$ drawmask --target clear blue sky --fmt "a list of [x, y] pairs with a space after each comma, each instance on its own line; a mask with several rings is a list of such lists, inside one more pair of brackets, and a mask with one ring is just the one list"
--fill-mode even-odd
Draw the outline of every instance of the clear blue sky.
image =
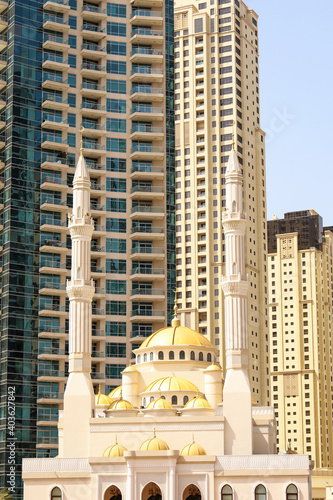
[[268, 220], [275, 214], [281, 219], [285, 212], [312, 208], [324, 217], [324, 225], [333, 225], [333, 157], [332, 153], [333, 137], [333, 49], [332, 34], [333, 0], [326, 0], [316, 3], [305, 0], [301, 1], [289, 0], [249, 0], [245, 3], [259, 14], [261, 126], [266, 133], [266, 161]]

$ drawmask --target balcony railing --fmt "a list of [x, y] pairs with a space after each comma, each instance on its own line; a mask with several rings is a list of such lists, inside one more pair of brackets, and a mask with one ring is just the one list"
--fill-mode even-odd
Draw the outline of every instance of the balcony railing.
[[[56, 3], [62, 5], [68, 5], [69, 1], [67, 0], [51, 0], [53, 2], [51, 3]], [[44, 4], [45, 4], [49, 1], [51, 1], [49, 0], [44, 0]]]
[[90, 82], [83, 82], [81, 86], [81, 89], [92, 90], [101, 91], [105, 91], [106, 89], [106, 87], [105, 86]]
[[92, 372], [91, 374], [91, 378], [94, 379], [103, 379], [105, 378], [105, 374], [100, 372]]
[[40, 334], [42, 332], [59, 333], [68, 333], [64, 327], [52, 326], [45, 326], [41, 325], [39, 326], [39, 330]]
[[81, 12], [90, 12], [104, 14], [106, 13], [106, 10], [96, 6], [84, 4]]
[[139, 10], [134, 10], [131, 14], [131, 18], [135, 17], [135, 16], [154, 17], [163, 17], [163, 15], [161, 11], [151, 10], [143, 10], [137, 9]]
[[96, 273], [105, 273], [105, 268], [101, 266], [93, 266], [92, 264], [91, 268], [91, 272]]
[[105, 125], [101, 125], [97, 123], [91, 122], [84, 122], [81, 124], [83, 128], [89, 130], [104, 131], [106, 130]]
[[131, 188], [131, 193], [139, 192], [142, 193], [162, 193], [164, 192], [164, 188], [162, 187], [148, 186], [144, 186], [138, 185]]
[[64, 284], [50, 282], [44, 281], [42, 282], [40, 282], [40, 289], [45, 288], [56, 290], [62, 290], [62, 291], [66, 290], [66, 285]]
[[51, 93], [44, 92], [43, 95], [43, 101], [50, 101], [61, 104], [68, 104], [68, 100], [62, 99], [64, 98], [60, 95], [55, 94]]
[[48, 81], [52, 81], [57, 83], [68, 84], [68, 80], [63, 79], [62, 75], [45, 73], [43, 75], [43, 82]]
[[57, 414], [38, 414], [37, 421], [58, 421], [59, 415]]
[[163, 213], [164, 211], [164, 207], [152, 206], [135, 206], [137, 207], [132, 207], [131, 213], [138, 213], [136, 212], [143, 213]]
[[91, 204], [91, 207], [90, 205], [91, 210], [105, 211], [105, 205], [97, 204]]
[[96, 143], [92, 141], [83, 140], [83, 148], [94, 150], [98, 150], [105, 151], [105, 145], [102, 145], [98, 143]]
[[139, 310], [141, 309], [135, 310], [136, 309], [132, 310], [132, 316], [164, 316], [165, 312], [164, 310], [154, 309], [147, 309]]
[[155, 88], [150, 86], [140, 85], [133, 85], [132, 88], [132, 94], [137, 93], [157, 94], [161, 94], [163, 93], [163, 89], [161, 88]]
[[44, 33], [44, 44], [47, 40], [48, 41], [54, 42], [62, 44], [67, 44], [68, 42], [68, 40], [64, 40], [63, 37], [64, 36], [57, 35], [53, 35], [46, 33]]
[[144, 288], [136, 288], [131, 291], [131, 295], [146, 295], [150, 296], [157, 295], [164, 295], [165, 293], [163, 289], [159, 289], [151, 288], [152, 289]]
[[86, 160], [86, 164], [88, 169], [97, 170], [105, 170], [105, 165], [93, 162], [93, 161]]
[[67, 180], [62, 179], [55, 176], [51, 174], [49, 175], [45, 173], [42, 176], [42, 183], [48, 183], [60, 185], [67, 185]]
[[49, 391], [51, 392], [44, 391], [40, 391], [42, 392], [38, 392], [38, 394], [37, 398], [39, 399], [43, 398], [48, 399], [63, 399], [64, 395], [65, 394], [55, 391]]
[[163, 166], [154, 166], [143, 164], [140, 164], [136, 165], [132, 165], [132, 173], [137, 172], [142, 172], [163, 173], [163, 170], [164, 172]]
[[161, 75], [163, 74], [163, 70], [158, 68], [148, 68], [143, 66], [139, 67], [141, 66], [137, 67], [134, 67], [132, 70], [132, 75], [135, 74], [139, 73], [142, 74], [146, 74]]
[[163, 37], [163, 31], [161, 30], [154, 30], [147, 28], [133, 28], [131, 34], [131, 36], [140, 35], [152, 36], [156, 36]]
[[136, 253], [143, 254], [163, 254], [165, 250], [164, 247], [140, 247], [136, 248], [133, 248], [131, 253], [134, 254], [138, 254]]
[[38, 373], [38, 377], [46, 376], [53, 377], [65, 377], [65, 372], [57, 369], [51, 369], [53, 368], [47, 369], [45, 369], [39, 368]]
[[44, 23], [48, 21], [65, 25], [69, 24], [68, 23], [64, 21], [62, 16], [53, 15], [45, 13], [44, 16], [43, 21]]
[[163, 108], [161, 107], [155, 107], [144, 105], [135, 105], [137, 106], [132, 106], [131, 114], [139, 112], [144, 113], [159, 113], [157, 114], [163, 113]]
[[46, 217], [48, 216], [41, 218], [41, 225], [45, 225], [43, 224], [58, 226], [66, 227], [66, 221], [64, 221], [52, 218], [53, 217]]
[[105, 330], [99, 329], [93, 329], [92, 332], [92, 336], [105, 336]]
[[57, 347], [45, 347], [41, 346], [39, 349], [39, 354], [43, 354], [58, 355], [64, 355], [66, 354], [65, 349], [60, 349]]
[[92, 310], [92, 314], [95, 315], [103, 315], [104, 317], [105, 313], [105, 309], [99, 308], [94, 308], [93, 306]]
[[57, 155], [48, 154], [44, 154], [43, 156], [42, 154], [42, 163], [46, 162], [63, 164], [67, 166], [68, 162], [66, 158], [62, 158]]
[[142, 123], [134, 125], [131, 131], [132, 134], [136, 132], [151, 133], [163, 133], [163, 127], [154, 127], [149, 124], [145, 124]]
[[92, 110], [105, 111], [105, 105], [101, 105], [101, 104], [84, 101], [83, 103], [82, 101], [81, 109], [87, 109]]
[[132, 52], [131, 50], [131, 55], [139, 54], [150, 55], [163, 55], [163, 53], [161, 50], [157, 49], [148, 48], [138, 47], [133, 47]]
[[101, 26], [96, 26], [84, 23], [82, 27], [82, 30], [94, 32], [99, 33], [105, 33], [105, 28], [99, 27]]
[[132, 144], [132, 148], [131, 152], [133, 153], [138, 152], [160, 153], [163, 153], [163, 147], [161, 146], [153, 146], [149, 144], [145, 144], [143, 143], [135, 144], [136, 143]]
[[158, 234], [163, 234], [165, 230], [164, 229], [163, 227], [155, 227], [139, 226], [139, 225], [131, 228], [131, 233], [139, 233]]
[[106, 48], [102, 46], [101, 46], [86, 42], [85, 41], [82, 45], [82, 50], [89, 50], [99, 52], [106, 52]]
[[160, 275], [164, 274], [164, 269], [162, 268], [145, 267], [139, 268], [140, 267], [133, 269], [132, 270], [132, 276], [133, 274], [138, 275], [148, 275], [152, 274]]
[[48, 141], [58, 143], [63, 143], [62, 135], [60, 134], [47, 133], [43, 133], [42, 138], [42, 140], [43, 142]]
[[100, 64], [95, 64], [91, 62], [83, 62], [81, 66], [81, 69], [92, 70], [96, 71], [100, 71], [104, 72], [105, 70], [105, 66], [99, 65]]
[[61, 306], [57, 304], [47, 304], [43, 303], [45, 304], [40, 304], [40, 310], [44, 310], [62, 312], [66, 312], [66, 306]]

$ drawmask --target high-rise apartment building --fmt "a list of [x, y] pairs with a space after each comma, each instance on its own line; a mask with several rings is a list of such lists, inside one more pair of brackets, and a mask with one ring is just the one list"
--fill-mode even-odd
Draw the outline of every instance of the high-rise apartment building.
[[[0, 61], [1, 79], [0, 102], [4, 115], [0, 125], [6, 126], [4, 138], [0, 137], [0, 146], [4, 150], [3, 179], [2, 284], [0, 486], [7, 486], [10, 433], [8, 423], [7, 401], [9, 388], [15, 385], [16, 421], [16, 460], [20, 465], [22, 456], [36, 456], [44, 457], [57, 455], [57, 420], [68, 372], [68, 302], [65, 289], [71, 266], [71, 242], [67, 228], [67, 216], [72, 206], [72, 183], [81, 140], [92, 184], [90, 212], [95, 224], [91, 248], [92, 261], [91, 270], [95, 286], [92, 311], [93, 331], [93, 353], [92, 374], [94, 385], [107, 392], [119, 384], [121, 373], [130, 360], [132, 350], [147, 336], [165, 325], [172, 309], [175, 277], [174, 228], [174, 131], [173, 108], [173, 3], [169, 0], [115, 0], [16, 0], [0, 3], [0, 27], [3, 31], [0, 47], [5, 53]], [[16, 483], [20, 485], [19, 464]]]
[[314, 210], [286, 213], [283, 220], [275, 219], [268, 222], [269, 300], [269, 312], [272, 404], [275, 409], [278, 426], [278, 449], [282, 451], [291, 448], [298, 453], [308, 453], [315, 462], [315, 468], [328, 468], [333, 466], [332, 431], [333, 409], [333, 367], [332, 344], [333, 284], [333, 227], [323, 228], [322, 219]]
[[244, 187], [243, 210], [247, 213], [248, 225], [245, 246], [246, 273], [250, 282], [248, 303], [249, 353], [249, 374], [253, 397], [265, 405], [269, 398], [266, 258], [265, 135], [260, 126], [259, 83], [258, 15], [239, 0], [211, 0], [207, 2], [175, 0], [175, 100], [176, 172], [176, 253], [178, 301], [183, 324], [210, 336], [210, 340], [224, 353], [224, 336], [221, 327], [224, 312], [220, 286], [220, 275], [224, 274], [225, 250], [224, 238], [221, 221], [226, 202], [225, 175], [228, 158], [234, 141], [240, 164], [243, 171]]

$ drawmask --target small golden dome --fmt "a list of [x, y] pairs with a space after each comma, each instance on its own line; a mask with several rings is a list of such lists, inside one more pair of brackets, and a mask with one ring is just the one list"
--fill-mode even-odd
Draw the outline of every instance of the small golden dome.
[[159, 397], [159, 398], [152, 401], [148, 404], [146, 408], [149, 409], [173, 409], [173, 406], [165, 399], [161, 397]]
[[108, 409], [111, 410], [123, 410], [134, 409], [134, 406], [128, 401], [121, 398], [111, 402], [111, 403]]
[[211, 408], [211, 406], [209, 402], [203, 397], [200, 397], [198, 394], [196, 397], [187, 402], [184, 408]]
[[167, 391], [187, 391], [198, 392], [198, 388], [194, 384], [187, 380], [180, 377], [171, 376], [165, 377], [157, 380], [148, 385], [144, 392], [161, 392], [163, 393]]
[[137, 370], [134, 366], [130, 365], [124, 369], [122, 373], [131, 372], [136, 372]]
[[194, 442], [190, 444], [185, 446], [182, 450], [180, 454], [182, 456], [191, 456], [206, 455], [206, 453], [203, 447], [200, 445]]
[[219, 365], [215, 364], [213, 364], [209, 365], [206, 369], [208, 372], [208, 370], [211, 371], [221, 371], [221, 367]]
[[141, 344], [140, 349], [143, 348], [161, 346], [169, 346], [176, 345], [174, 346], [188, 345], [209, 347], [214, 349], [214, 347], [210, 341], [204, 336], [198, 332], [186, 327], [180, 326], [170, 326], [159, 330], [151, 335]]
[[154, 434], [153, 438], [151, 438], [142, 443], [139, 449], [139, 451], [158, 451], [169, 450], [169, 448], [167, 444], [162, 440], [156, 437], [155, 431], [154, 429]]
[[118, 444], [117, 439], [116, 440], [115, 444], [109, 447], [104, 451], [103, 456], [104, 457], [119, 457], [123, 456], [125, 450], [126, 451], [128, 450], [124, 447]]
[[98, 394], [95, 394], [95, 404], [98, 405], [110, 405], [112, 401], [110, 397], [105, 395], [106, 394], [101, 394], [101, 387], [99, 384], [99, 387]]
[[108, 397], [112, 399], [119, 398], [121, 394], [122, 390], [122, 386], [120, 385], [114, 389], [109, 393]]

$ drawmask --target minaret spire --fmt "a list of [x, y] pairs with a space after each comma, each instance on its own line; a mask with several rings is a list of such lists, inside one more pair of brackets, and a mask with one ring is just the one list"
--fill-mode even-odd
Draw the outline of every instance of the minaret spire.
[[223, 395], [223, 412], [226, 420], [225, 431], [225, 454], [237, 455], [252, 454], [252, 398], [248, 375], [248, 343], [247, 320], [247, 297], [249, 284], [245, 271], [245, 247], [246, 217], [243, 211], [243, 177], [235, 148], [230, 154], [225, 177], [226, 187], [226, 209], [222, 217], [223, 230], [225, 235], [226, 255], [226, 262], [225, 275], [222, 279], [222, 289], [224, 293], [225, 318], [226, 377]]
[[[72, 241], [72, 251], [71, 280], [67, 282], [67, 293], [70, 301], [69, 316], [69, 376], [64, 397], [63, 428], [63, 436], [59, 443], [60, 456], [67, 457], [73, 457], [88, 456], [89, 436], [89, 418], [91, 418], [94, 405], [94, 393], [90, 374], [91, 370], [91, 348], [92, 308], [91, 304], [95, 289], [91, 276], [91, 241], [94, 225], [90, 213], [90, 181], [89, 174], [81, 148], [81, 153], [76, 168], [73, 183], [73, 213], [68, 216], [68, 225]], [[62, 436], [60, 430], [58, 436]]]

